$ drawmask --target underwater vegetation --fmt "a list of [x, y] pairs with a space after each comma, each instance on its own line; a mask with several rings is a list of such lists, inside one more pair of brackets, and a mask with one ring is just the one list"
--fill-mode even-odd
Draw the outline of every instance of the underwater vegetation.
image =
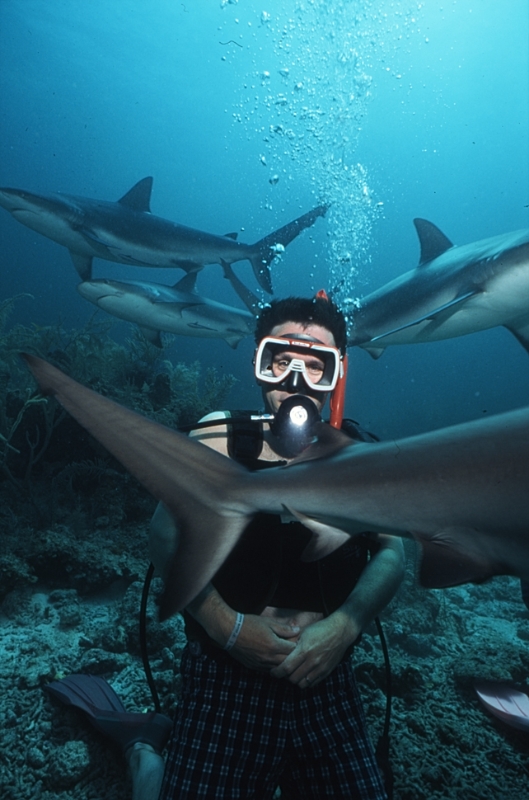
[[[235, 381], [233, 376], [219, 373], [213, 368], [203, 371], [199, 362], [173, 364], [136, 330], [123, 346], [110, 337], [111, 322], [97, 323], [92, 319], [81, 329], [65, 330], [60, 324], [43, 326], [7, 325], [17, 297], [0, 303], [0, 515], [6, 534], [0, 547], [5, 556], [9, 530], [18, 530], [18, 545], [22, 529], [33, 530], [62, 523], [80, 534], [103, 516], [116, 522], [147, 519], [153, 508], [152, 501], [100, 445], [83, 431], [52, 398], [42, 398], [19, 355], [24, 350], [46, 358], [91, 388], [167, 426], [186, 425], [223, 404]], [[17, 565], [11, 548], [8, 563], [0, 567], [4, 593], [17, 575], [25, 581], [28, 576], [27, 563]], [[6, 580], [5, 567], [12, 577]]]

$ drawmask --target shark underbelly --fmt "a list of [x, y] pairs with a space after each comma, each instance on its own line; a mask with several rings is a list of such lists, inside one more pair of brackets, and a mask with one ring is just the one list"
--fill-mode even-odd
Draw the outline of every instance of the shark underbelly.
[[221, 237], [209, 236], [202, 242], [198, 236], [194, 239], [188, 235], [180, 236], [175, 230], [174, 235], [165, 233], [161, 236], [158, 231], [145, 228], [140, 237], [120, 236], [109, 230], [98, 230], [96, 227], [93, 231], [94, 239], [108, 250], [114, 260], [125, 263], [150, 267], [173, 268], [185, 263], [201, 266], [218, 263], [223, 259], [230, 263], [248, 258], [249, 247]]
[[179, 308], [177, 304], [152, 303], [148, 299], [130, 296], [125, 299], [118, 296], [108, 295], [98, 299], [96, 304], [101, 309], [125, 321], [137, 324], [141, 327], [178, 335], [192, 335], [196, 337], [209, 338], [229, 337], [240, 339], [251, 334], [253, 327], [253, 317], [248, 313], [241, 310], [239, 318], [234, 310], [229, 317], [220, 314], [208, 313], [208, 307], [204, 305], [204, 313], [199, 312], [202, 304], [197, 302], [196, 306]]
[[18, 222], [74, 252], [91, 257], [111, 258], [111, 254], [106, 255], [106, 248], [88, 240], [81, 232], [74, 227], [68, 219], [55, 215], [43, 213], [38, 214], [29, 210], [22, 209], [11, 213]]
[[[372, 326], [366, 326], [363, 333], [366, 340], [359, 346], [369, 346], [369, 342], [375, 337], [384, 337], [378, 340], [382, 346], [427, 342], [456, 337], [502, 325], [516, 324], [526, 318], [529, 322], [529, 260], [523, 259], [518, 264], [512, 265], [506, 270], [498, 272], [471, 296], [460, 303], [453, 305], [438, 313], [434, 309], [430, 310], [426, 302], [416, 306], [413, 315], [402, 317], [396, 308], [393, 314], [386, 308], [386, 329], [399, 328], [392, 333], [385, 334], [382, 323]], [[436, 295], [435, 300], [438, 306], [452, 303], [456, 298], [458, 293], [448, 294], [444, 296]], [[414, 325], [414, 319], [425, 317]]]

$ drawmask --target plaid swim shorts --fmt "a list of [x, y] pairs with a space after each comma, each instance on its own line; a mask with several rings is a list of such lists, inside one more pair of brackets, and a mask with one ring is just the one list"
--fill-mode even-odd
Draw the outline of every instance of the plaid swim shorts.
[[372, 747], [367, 736], [365, 720], [350, 661], [347, 657], [324, 682], [306, 689], [246, 668], [224, 653], [192, 655], [199, 650], [193, 643], [184, 650], [181, 667], [183, 691], [168, 748], [168, 755], [160, 800], [270, 800], [279, 785], [288, 798], [312, 799], [335, 798], [366, 800], [383, 800], [386, 796]]

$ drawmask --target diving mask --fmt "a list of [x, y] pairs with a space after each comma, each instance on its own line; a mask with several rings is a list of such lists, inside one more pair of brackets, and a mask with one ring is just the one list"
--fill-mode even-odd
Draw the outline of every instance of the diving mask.
[[301, 377], [310, 390], [318, 392], [331, 392], [344, 373], [343, 360], [338, 348], [325, 345], [308, 337], [304, 338], [298, 334], [291, 338], [288, 334], [283, 337], [264, 337], [257, 348], [254, 365], [256, 377], [259, 381], [273, 385], [281, 384], [288, 380], [294, 384], [292, 388], [297, 390]]

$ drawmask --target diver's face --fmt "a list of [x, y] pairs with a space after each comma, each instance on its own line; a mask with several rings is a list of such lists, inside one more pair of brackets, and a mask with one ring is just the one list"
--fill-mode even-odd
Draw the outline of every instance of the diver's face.
[[[320, 414], [330, 393], [311, 391], [305, 384], [302, 391], [298, 390], [290, 392], [285, 388], [279, 388], [272, 385], [263, 383], [262, 385], [264, 402], [269, 413], [276, 414], [283, 401], [295, 393], [302, 393], [310, 398], [315, 404]], [[269, 335], [278, 338], [290, 333], [293, 339], [296, 335], [312, 337], [324, 345], [337, 347], [332, 333], [327, 329], [318, 325], [312, 325], [304, 326], [299, 323], [287, 322], [273, 328]], [[320, 370], [320, 379], [323, 374], [323, 363], [318, 363], [319, 359], [309, 354], [301, 354], [297, 351], [292, 353], [287, 349], [276, 357], [272, 369], [277, 376], [293, 357], [304, 360], [311, 375], [312, 380], [317, 383], [316, 376]]]

